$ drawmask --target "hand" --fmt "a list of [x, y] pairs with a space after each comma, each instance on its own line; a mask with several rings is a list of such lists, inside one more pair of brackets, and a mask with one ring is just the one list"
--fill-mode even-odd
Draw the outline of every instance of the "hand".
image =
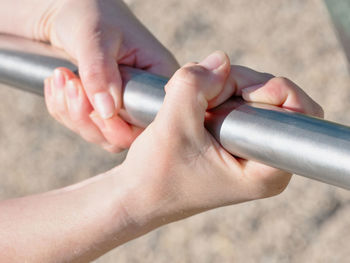
[[[124, 163], [108, 172], [71, 186], [45, 193], [0, 202], [0, 230], [2, 238], [0, 242], [0, 261], [26, 261], [45, 262], [54, 260], [63, 262], [90, 261], [105, 253], [111, 249], [162, 225], [212, 208], [270, 196], [280, 193], [286, 187], [291, 175], [273, 168], [248, 160], [236, 159], [223, 149], [204, 128], [205, 111], [220, 104], [233, 95], [242, 95], [245, 100], [271, 104], [318, 116], [323, 116], [322, 109], [297, 86], [285, 78], [277, 78], [242, 67], [230, 66], [227, 56], [221, 52], [216, 52], [198, 64], [192, 63], [181, 68], [167, 84], [165, 101], [155, 120], [134, 142]], [[73, 87], [81, 85], [73, 80]]]
[[[160, 75], [171, 76], [179, 66], [172, 56], [133, 15], [122, 1], [114, 0], [67, 0], [54, 2], [42, 17], [40, 40], [49, 41], [53, 46], [64, 49], [78, 65], [81, 80], [67, 69], [60, 68], [55, 71], [54, 76], [45, 82], [46, 97], [51, 115], [66, 126], [80, 134], [86, 140], [100, 145], [112, 152], [117, 152], [129, 147], [131, 143], [141, 130], [126, 123], [117, 114], [122, 105], [121, 93], [122, 81], [118, 67], [121, 64], [143, 69]], [[79, 106], [66, 104], [64, 99], [67, 94], [64, 90], [70, 90], [69, 94], [80, 98], [75, 101]], [[95, 122], [97, 116], [101, 117], [105, 127], [102, 131], [98, 129]]]
[[265, 103], [321, 117], [323, 113], [322, 109], [295, 84], [285, 78], [274, 78], [270, 75], [256, 72], [246, 68], [234, 66], [230, 67], [229, 59], [221, 52], [216, 52], [198, 64], [192, 63], [186, 65], [177, 71], [166, 86], [166, 95], [164, 103], [154, 122], [138, 137], [132, 145], [125, 161], [121, 166], [122, 173], [129, 176], [118, 178], [121, 185], [135, 185], [128, 190], [138, 194], [138, 198], [129, 198], [123, 205], [125, 210], [133, 222], [150, 229], [163, 224], [176, 220], [213, 208], [276, 195], [283, 191], [291, 178], [291, 174], [253, 161], [238, 159], [223, 149], [220, 145], [207, 131], [204, 126], [206, 111], [220, 104], [233, 95], [241, 95], [247, 101]]

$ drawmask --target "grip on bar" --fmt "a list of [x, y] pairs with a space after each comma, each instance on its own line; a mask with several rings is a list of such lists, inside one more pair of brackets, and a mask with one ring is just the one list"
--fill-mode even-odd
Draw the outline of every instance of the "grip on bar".
[[[246, 104], [235, 101], [228, 101], [213, 112], [218, 116], [205, 125], [227, 151], [237, 156], [258, 161], [283, 170], [350, 190], [350, 128], [345, 126], [294, 112], [284, 111], [279, 108], [260, 104]], [[2, 48], [0, 43], [0, 81], [24, 90], [43, 95], [43, 80], [52, 74], [53, 69], [59, 67], [67, 67], [77, 72], [76, 66], [64, 58], [57, 57], [54, 50], [41, 54], [35, 51], [25, 52], [8, 48]], [[166, 78], [148, 73], [143, 71], [125, 67], [121, 67], [124, 84], [123, 100], [124, 104], [123, 117], [132, 124], [145, 127], [153, 120], [161, 106], [165, 95], [163, 87], [168, 82]]]

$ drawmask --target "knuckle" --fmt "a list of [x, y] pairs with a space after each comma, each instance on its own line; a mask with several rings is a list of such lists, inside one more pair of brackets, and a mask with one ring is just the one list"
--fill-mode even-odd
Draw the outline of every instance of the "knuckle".
[[285, 77], [273, 77], [268, 83], [267, 90], [268, 88], [269, 93], [273, 95], [275, 97], [287, 96], [298, 97], [298, 92], [296, 86], [292, 81]]
[[274, 84], [276, 87], [281, 88], [292, 88], [293, 86], [293, 85], [292, 81], [285, 77], [275, 77], [271, 79], [270, 82]]
[[206, 76], [206, 75], [208, 72], [208, 70], [201, 66], [197, 65], [194, 65], [190, 66], [184, 67], [178, 70], [175, 74], [176, 79], [180, 80], [179, 81], [193, 85], [198, 84], [199, 81], [201, 77]]

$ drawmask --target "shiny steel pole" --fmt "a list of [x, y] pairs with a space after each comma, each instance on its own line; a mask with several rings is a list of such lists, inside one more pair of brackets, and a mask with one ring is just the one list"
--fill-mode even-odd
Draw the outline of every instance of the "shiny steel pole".
[[[258, 161], [277, 168], [350, 190], [350, 128], [342, 125], [307, 116], [302, 114], [286, 111], [279, 108], [258, 104], [246, 104], [235, 101], [229, 101], [214, 111], [217, 117], [206, 123], [207, 127], [227, 151], [237, 156]], [[64, 66], [76, 71], [76, 66], [64, 59], [58, 59], [51, 56], [0, 48], [0, 81], [22, 89], [42, 95], [43, 91], [43, 81], [47, 76], [51, 75], [54, 68]], [[167, 81], [165, 78], [142, 71], [124, 67], [122, 71], [124, 83], [124, 92], [123, 97], [125, 110], [122, 114], [131, 123], [145, 128], [155, 117], [162, 104], [165, 93], [163, 88]]]

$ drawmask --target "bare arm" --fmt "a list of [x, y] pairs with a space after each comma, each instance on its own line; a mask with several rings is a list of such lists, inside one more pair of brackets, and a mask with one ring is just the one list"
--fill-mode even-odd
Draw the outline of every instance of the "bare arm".
[[0, 202], [0, 262], [71, 262], [75, 260], [87, 261], [97, 257], [117, 246], [136, 236], [140, 229], [132, 227], [132, 222], [128, 219], [121, 207], [122, 201], [126, 196], [126, 192], [121, 191], [120, 184], [115, 183], [119, 175], [119, 171], [117, 167], [112, 174], [103, 174], [69, 187], [46, 193]]
[[108, 172], [72, 186], [42, 194], [0, 202], [0, 262], [68, 262], [92, 260], [117, 246], [146, 233], [160, 226], [213, 208], [276, 195], [282, 191], [288, 184], [291, 174], [248, 160], [236, 159], [222, 148], [206, 130], [203, 124], [207, 108], [219, 105], [233, 94], [241, 93], [245, 101], [262, 102], [283, 107], [298, 109], [302, 112], [322, 116], [322, 109], [298, 87], [290, 81], [282, 78], [268, 78], [263, 74], [241, 67], [230, 66], [228, 57], [220, 52], [215, 52], [199, 64], [191, 63], [181, 68], [167, 84], [164, 103], [155, 120], [133, 143], [123, 164]]

